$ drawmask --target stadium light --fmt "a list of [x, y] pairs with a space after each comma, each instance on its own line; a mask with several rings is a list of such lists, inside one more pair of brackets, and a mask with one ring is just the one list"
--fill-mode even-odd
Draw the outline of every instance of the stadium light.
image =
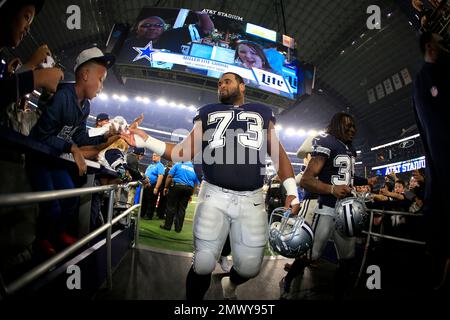
[[160, 98], [155, 102], [159, 105], [162, 106], [167, 105], [167, 101], [165, 99], [161, 98]]
[[289, 136], [291, 136], [295, 135], [296, 132], [295, 129], [291, 128], [287, 128], [286, 130], [286, 134]]

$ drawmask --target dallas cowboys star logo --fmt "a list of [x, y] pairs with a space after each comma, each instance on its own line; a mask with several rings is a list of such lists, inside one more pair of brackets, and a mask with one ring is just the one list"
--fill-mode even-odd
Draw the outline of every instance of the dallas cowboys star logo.
[[134, 62], [141, 59], [147, 59], [150, 63], [154, 63], [153, 62], [152, 54], [156, 52], [156, 50], [153, 50], [152, 41], [151, 41], [144, 47], [133, 47], [133, 49], [139, 54], [133, 59], [133, 63]]

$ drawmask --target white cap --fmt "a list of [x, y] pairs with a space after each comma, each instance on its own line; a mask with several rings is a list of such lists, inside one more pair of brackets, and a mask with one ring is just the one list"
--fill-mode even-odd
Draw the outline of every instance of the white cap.
[[74, 69], [74, 73], [78, 68], [78, 67], [87, 62], [91, 60], [94, 60], [99, 62], [105, 65], [106, 68], [110, 68], [114, 63], [116, 58], [112, 55], [104, 55], [102, 51], [96, 47], [92, 47], [92, 48], [84, 50], [78, 55]]

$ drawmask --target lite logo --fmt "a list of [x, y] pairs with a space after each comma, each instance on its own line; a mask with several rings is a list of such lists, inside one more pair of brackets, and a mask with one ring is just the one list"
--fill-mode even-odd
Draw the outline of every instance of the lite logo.
[[260, 69], [254, 68], [252, 69], [257, 80], [259, 84], [268, 87], [291, 94], [292, 90], [288, 87], [290, 87], [283, 77], [283, 76], [262, 70]]
[[270, 86], [274, 85], [275, 86], [280, 87], [284, 86], [284, 82], [283, 80], [278, 78], [278, 79], [273, 76], [266, 74], [263, 73], [262, 76], [261, 82], [265, 84]]
[[79, 6], [75, 5], [71, 5], [67, 7], [66, 12], [66, 13], [71, 15], [66, 19], [66, 25], [69, 30], [75, 30], [73, 29], [80, 30], [81, 28], [81, 10]]

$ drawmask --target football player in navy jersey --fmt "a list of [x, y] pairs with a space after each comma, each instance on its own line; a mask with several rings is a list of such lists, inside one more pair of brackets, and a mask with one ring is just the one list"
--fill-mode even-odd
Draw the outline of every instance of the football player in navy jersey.
[[[335, 231], [335, 208], [336, 201], [350, 195], [353, 185], [369, 184], [365, 178], [354, 177], [354, 167], [356, 152], [352, 145], [352, 141], [356, 133], [355, 123], [352, 116], [344, 112], [339, 112], [333, 116], [325, 132], [315, 137], [312, 142], [312, 157], [301, 179], [300, 185], [311, 193], [319, 194], [318, 203], [314, 213], [312, 226], [314, 233], [314, 241], [311, 256], [313, 262], [321, 256], [329, 239], [333, 238], [337, 252], [339, 261], [335, 279], [335, 298], [341, 298], [345, 287], [349, 285], [350, 279], [351, 262], [355, 252], [355, 237], [343, 237]], [[305, 264], [310, 263], [305, 260]]]
[[293, 214], [297, 214], [300, 209], [293, 168], [275, 133], [274, 127], [275, 119], [270, 108], [262, 104], [244, 103], [245, 85], [241, 76], [233, 73], [224, 73], [218, 82], [218, 96], [221, 103], [205, 105], [199, 109], [194, 121], [194, 126], [187, 138], [177, 145], [163, 142], [149, 136], [139, 129], [130, 129], [130, 134], [122, 135], [130, 144], [147, 148], [174, 162], [189, 161], [200, 152], [204, 178], [196, 205], [193, 230], [194, 238], [194, 251], [193, 264], [187, 276], [186, 285], [186, 296], [188, 300], [201, 300], [209, 288], [212, 273], [227, 237], [229, 233], [234, 266], [230, 269], [230, 276], [222, 279], [224, 299], [236, 299], [236, 287], [254, 277], [259, 273], [268, 236], [268, 225], [262, 190], [265, 172], [265, 157], [268, 152], [277, 170], [279, 177], [287, 191], [285, 207], [292, 207]]

